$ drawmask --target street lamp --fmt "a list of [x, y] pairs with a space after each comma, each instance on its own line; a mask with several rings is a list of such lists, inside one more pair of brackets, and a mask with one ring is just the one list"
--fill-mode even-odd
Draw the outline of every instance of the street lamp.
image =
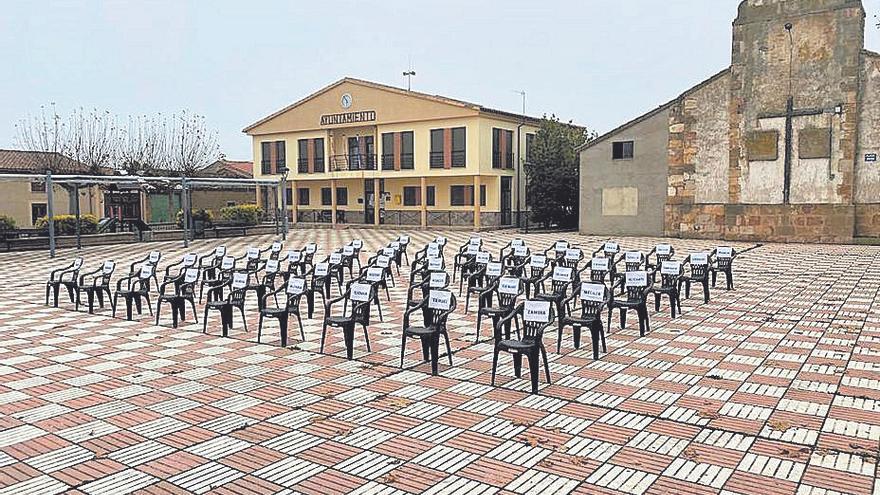
[[282, 239], [286, 240], [288, 229], [287, 204], [286, 203], [288, 175], [290, 171], [286, 166], [282, 166], [277, 169], [282, 174], [281, 185], [281, 199], [282, 221]]

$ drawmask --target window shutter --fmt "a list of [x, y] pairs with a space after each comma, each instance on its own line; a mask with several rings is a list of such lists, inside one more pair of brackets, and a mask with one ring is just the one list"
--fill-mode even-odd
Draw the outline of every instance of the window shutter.
[[277, 147], [270, 144], [269, 149], [270, 160], [269, 167], [269, 173], [277, 173]]
[[315, 143], [313, 139], [309, 139], [307, 142], [307, 159], [308, 173], [314, 173], [315, 163]]
[[397, 171], [401, 170], [401, 141], [402, 141], [400, 132], [394, 132], [393, 135], [393, 150], [394, 170]]
[[451, 169], [452, 163], [452, 128], [446, 128], [443, 130], [444, 134], [443, 152], [444, 152], [443, 159], [443, 169]]

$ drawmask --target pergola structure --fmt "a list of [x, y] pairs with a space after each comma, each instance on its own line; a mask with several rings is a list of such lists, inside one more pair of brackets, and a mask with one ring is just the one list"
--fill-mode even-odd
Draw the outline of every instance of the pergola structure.
[[[191, 200], [190, 191], [196, 186], [221, 186], [226, 187], [242, 186], [271, 187], [275, 189], [275, 197], [280, 199], [282, 215], [281, 232], [285, 240], [288, 230], [286, 195], [283, 191], [286, 175], [281, 180], [263, 179], [204, 178], [190, 177], [163, 177], [145, 176], [55, 175], [48, 171], [45, 175], [33, 174], [0, 174], [0, 181], [27, 181], [37, 183], [44, 183], [47, 196], [47, 211], [50, 257], [54, 258], [56, 246], [55, 241], [53, 184], [64, 184], [72, 186], [77, 196], [80, 187], [95, 185], [121, 185], [125, 184], [142, 186], [151, 183], [161, 183], [166, 186], [174, 184], [181, 189], [182, 209], [184, 216], [184, 227], [183, 244], [187, 248], [190, 238]], [[77, 248], [81, 250], [80, 215], [79, 201], [75, 201], [76, 232]], [[278, 218], [275, 214], [276, 230], [278, 227]]]

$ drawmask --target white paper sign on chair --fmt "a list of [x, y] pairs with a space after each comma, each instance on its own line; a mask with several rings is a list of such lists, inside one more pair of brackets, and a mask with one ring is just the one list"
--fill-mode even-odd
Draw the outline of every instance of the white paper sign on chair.
[[502, 264], [499, 262], [492, 262], [487, 264], [486, 275], [492, 277], [497, 277], [501, 276], [503, 268]]
[[371, 267], [367, 269], [366, 280], [373, 282], [377, 282], [382, 280], [384, 269], [381, 267]]
[[633, 271], [625, 273], [625, 283], [626, 287], [646, 287], [648, 282], [647, 271]]
[[299, 251], [291, 250], [287, 252], [289, 253], [288, 254], [287, 258], [289, 262], [299, 262], [301, 258], [301, 254]]
[[398, 238], [399, 242], [402, 244], [408, 244], [410, 241], [410, 237], [407, 235], [400, 235]]
[[522, 247], [525, 245], [523, 239], [521, 239], [517, 238], [510, 241], [510, 245], [514, 248], [518, 247]]
[[112, 273], [115, 267], [115, 262], [113, 261], [107, 260], [109, 261], [105, 261], [102, 267], [102, 271], [105, 275], [106, 274]]
[[228, 270], [233, 268], [235, 264], [235, 258], [232, 256], [224, 256], [221, 262], [221, 269], [224, 270]]
[[311, 254], [315, 253], [317, 249], [317, 245], [314, 243], [310, 243], [305, 246], [305, 251], [307, 254]]
[[550, 320], [550, 301], [541, 301], [529, 300], [524, 303], [523, 317], [526, 322], [548, 323]]
[[449, 310], [451, 306], [452, 294], [451, 292], [443, 290], [431, 290], [429, 294], [428, 308], [443, 311]]
[[265, 271], [268, 273], [277, 273], [279, 268], [279, 261], [277, 260], [267, 260], [266, 262]]
[[640, 263], [642, 258], [641, 252], [635, 251], [629, 251], [625, 253], [625, 263]]
[[720, 246], [716, 248], [716, 253], [717, 257], [723, 259], [727, 259], [732, 258], [733, 253], [733, 249], [728, 246]]
[[258, 258], [260, 253], [259, 248], [255, 247], [248, 247], [246, 253], [247, 260], [248, 259], [256, 259]]
[[440, 256], [440, 252], [439, 247], [435, 246], [431, 247], [432, 246], [429, 246], [426, 251], [426, 255], [429, 257], [438, 257]]
[[446, 286], [447, 282], [447, 274], [444, 272], [436, 272], [431, 274], [429, 281], [429, 288], [441, 288]]
[[519, 288], [520, 282], [519, 278], [506, 276], [507, 277], [503, 277], [499, 280], [498, 291], [501, 294], [515, 295], [519, 293]]
[[486, 264], [490, 262], [491, 257], [490, 253], [482, 251], [481, 251], [476, 254], [476, 262], [482, 264]]
[[558, 282], [566, 282], [571, 280], [572, 268], [568, 267], [557, 266], [554, 269], [552, 276], [552, 280]]
[[681, 264], [677, 261], [664, 261], [661, 265], [661, 275], [679, 275], [681, 272]]
[[234, 273], [233, 276], [232, 289], [236, 290], [244, 288], [247, 284], [248, 274], [244, 273]]
[[140, 274], [140, 278], [143, 279], [149, 278], [153, 273], [153, 265], [144, 263], [141, 267]]
[[394, 256], [395, 254], [395, 249], [390, 247], [386, 247], [382, 249], [382, 254], [386, 256]]
[[325, 262], [317, 263], [314, 268], [314, 275], [320, 277], [327, 276], [329, 272], [329, 264]]
[[567, 241], [557, 241], [555, 244], [555, 250], [558, 251], [562, 251], [567, 249], [569, 245]]
[[532, 255], [530, 263], [530, 266], [537, 268], [542, 268], [546, 267], [546, 256], [542, 255]]
[[379, 255], [376, 259], [376, 265], [383, 268], [388, 268], [390, 263], [390, 259], [388, 256], [384, 255]]
[[595, 271], [608, 271], [609, 267], [609, 259], [605, 257], [596, 257], [592, 259], [590, 265], [591, 269]]
[[443, 236], [438, 236], [435, 238], [435, 242], [436, 242], [441, 246], [445, 245], [447, 242], [447, 238]]
[[348, 256], [352, 256], [354, 253], [355, 249], [352, 245], [348, 245], [343, 247], [343, 255]]
[[690, 256], [690, 263], [693, 265], [704, 265], [708, 264], [708, 254], [704, 252], [699, 252], [697, 253], [692, 253]]
[[480, 246], [477, 244], [469, 244], [465, 252], [469, 255], [476, 255], [480, 250]]
[[521, 245], [519, 246], [515, 246], [513, 250], [514, 256], [522, 257], [527, 255], [528, 253], [528, 249], [525, 245]]
[[221, 257], [225, 255], [226, 251], [226, 246], [220, 245], [222, 246], [217, 246], [214, 251], [214, 255], [216, 256], [220, 256]]
[[351, 241], [351, 244], [354, 248], [359, 249], [362, 247], [363, 243], [364, 242], [360, 239], [356, 239]]
[[271, 247], [271, 251], [275, 253], [279, 253], [282, 249], [282, 243], [277, 241], [272, 243]]
[[370, 297], [371, 286], [369, 284], [359, 283], [355, 283], [351, 285], [350, 292], [351, 300], [361, 302], [368, 301]]
[[427, 266], [428, 271], [435, 271], [443, 269], [443, 262], [442, 258], [436, 257], [428, 257]]
[[187, 284], [195, 282], [197, 279], [200, 271], [196, 268], [188, 268], [185, 272], [184, 279], [184, 283], [188, 283]]
[[[162, 254], [158, 251], [151, 251], [149, 255], [149, 262], [154, 264], [158, 262]], [[82, 262], [80, 258], [80, 266]]]
[[481, 245], [482, 241], [480, 237], [471, 237], [469, 240], [469, 244], [472, 245], [477, 245], [477, 246]]
[[655, 250], [656, 254], [661, 255], [667, 255], [671, 254], [672, 249], [671, 245], [667, 244], [659, 244], [655, 246]]
[[571, 261], [576, 261], [580, 259], [581, 257], [581, 250], [576, 248], [571, 248], [573, 249], [567, 249], [565, 253], [565, 259]]
[[607, 241], [604, 245], [603, 250], [606, 252], [611, 253], [615, 253], [619, 252], [619, 245], [617, 242]]
[[590, 283], [586, 283], [581, 286], [580, 298], [585, 301], [600, 302], [604, 301], [605, 293], [605, 286], [602, 284]]
[[342, 259], [342, 253], [336, 252], [331, 254], [329, 258], [329, 262], [332, 264], [337, 264], [341, 263]]
[[196, 262], [197, 258], [197, 254], [195, 253], [189, 253], [184, 256], [183, 260], [183, 264], [185, 267], [189, 267], [193, 266]]
[[394, 241], [390, 243], [389, 246], [396, 251], [400, 249], [401, 245], [399, 241]]
[[292, 295], [296, 295], [304, 293], [305, 284], [305, 280], [301, 278], [291, 277], [288, 281], [287, 289], [287, 293]]

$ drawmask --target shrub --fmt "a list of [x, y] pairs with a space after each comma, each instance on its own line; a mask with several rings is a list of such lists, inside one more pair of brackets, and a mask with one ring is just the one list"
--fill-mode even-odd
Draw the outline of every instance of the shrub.
[[[208, 228], [212, 226], [214, 217], [212, 210], [200, 209], [191, 211], [192, 221], [200, 221], [204, 222], [204, 227]], [[183, 211], [179, 209], [176, 216], [176, 220], [178, 227], [183, 228]]]
[[238, 205], [221, 208], [220, 215], [223, 220], [234, 225], [256, 225], [262, 219], [263, 211], [260, 207], [254, 204]]
[[[55, 228], [55, 233], [59, 235], [75, 235], [76, 231], [76, 219], [75, 215], [57, 215], [53, 217]], [[80, 216], [80, 230], [81, 234], [95, 234], [97, 231], [98, 220], [94, 215], [88, 214], [84, 214]], [[48, 229], [48, 217], [40, 217], [34, 227], [42, 229]]]
[[10, 230], [14, 230], [16, 226], [14, 219], [12, 217], [4, 215], [0, 215], [0, 231]]

